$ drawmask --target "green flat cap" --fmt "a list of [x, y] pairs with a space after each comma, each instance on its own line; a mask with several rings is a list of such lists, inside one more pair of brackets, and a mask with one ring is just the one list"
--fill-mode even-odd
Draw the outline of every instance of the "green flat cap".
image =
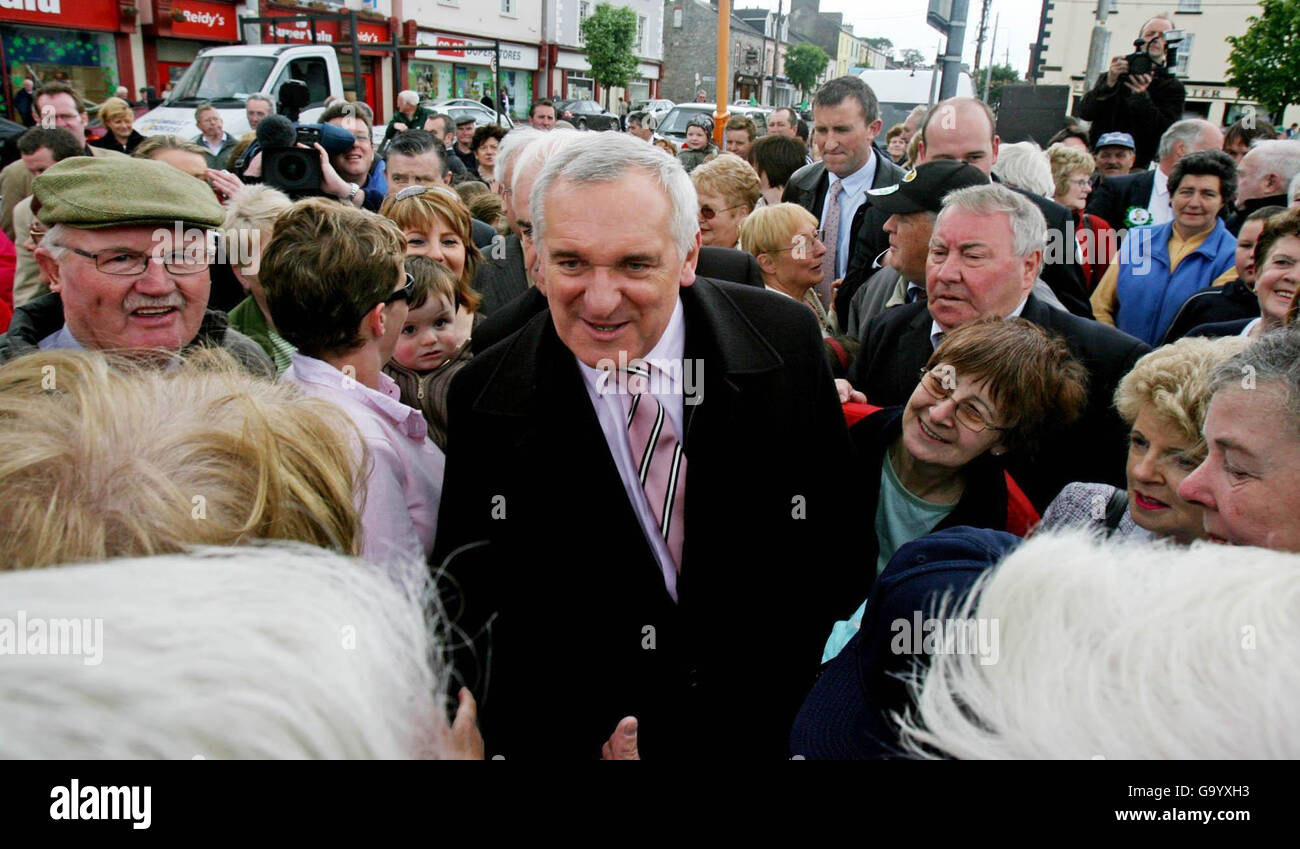
[[223, 222], [224, 211], [208, 184], [163, 162], [135, 158], [75, 156], [56, 163], [34, 180], [34, 192], [40, 203], [39, 220], [48, 226], [61, 223], [71, 227], [86, 229], [141, 225], [171, 226], [176, 222], [199, 227], [217, 227]]

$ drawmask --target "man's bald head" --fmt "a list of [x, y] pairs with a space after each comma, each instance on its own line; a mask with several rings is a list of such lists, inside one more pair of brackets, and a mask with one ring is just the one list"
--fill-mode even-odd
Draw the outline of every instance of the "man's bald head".
[[996, 119], [988, 105], [981, 101], [967, 97], [954, 97], [939, 103], [927, 114], [921, 126], [917, 163], [944, 160], [963, 161], [989, 174], [996, 159], [1000, 140], [996, 133]]

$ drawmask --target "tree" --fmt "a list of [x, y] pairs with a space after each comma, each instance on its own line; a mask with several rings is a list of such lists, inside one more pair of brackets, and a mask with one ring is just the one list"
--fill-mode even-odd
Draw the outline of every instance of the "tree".
[[637, 59], [632, 49], [635, 42], [637, 27], [637, 14], [629, 7], [615, 7], [605, 1], [597, 5], [593, 13], [581, 22], [580, 28], [587, 46], [587, 60], [596, 83], [605, 88], [605, 107], [609, 108], [610, 87], [625, 87], [637, 69]]
[[1233, 48], [1228, 60], [1227, 82], [1237, 88], [1240, 95], [1260, 102], [1277, 121], [1281, 121], [1286, 106], [1300, 102], [1300, 0], [1261, 0], [1261, 17], [1247, 17], [1250, 26], [1241, 37], [1230, 36], [1226, 39]]
[[999, 105], [1003, 86], [1008, 83], [1020, 82], [1019, 73], [1013, 66], [1005, 64], [1001, 65], [994, 64], [991, 68], [991, 81], [989, 86], [990, 90], [989, 96], [985, 98], [985, 75], [981, 72], [976, 80], [977, 92], [978, 97], [985, 100], [992, 108], [997, 109]]
[[892, 40], [886, 37], [864, 38], [864, 42], [870, 47], [883, 53], [887, 56], [892, 57], [893, 53], [893, 44]]
[[798, 87], [805, 99], [808, 91], [816, 87], [818, 79], [826, 69], [830, 60], [828, 56], [819, 46], [809, 43], [802, 43], [791, 46], [787, 51], [785, 63], [785, 76]]
[[900, 64], [910, 68], [921, 68], [926, 67], [926, 61], [925, 54], [918, 50], [910, 48], [900, 50]]

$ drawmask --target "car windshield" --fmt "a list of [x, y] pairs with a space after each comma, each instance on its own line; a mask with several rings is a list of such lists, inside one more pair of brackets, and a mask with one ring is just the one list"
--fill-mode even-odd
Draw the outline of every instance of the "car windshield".
[[274, 58], [239, 56], [210, 56], [197, 59], [185, 72], [166, 104], [170, 106], [193, 106], [206, 101], [220, 107], [243, 106], [249, 94], [261, 91], [275, 65]]
[[712, 118], [713, 107], [687, 109], [675, 106], [664, 118], [657, 127], [659, 133], [673, 133], [685, 135], [687, 123], [692, 119], [701, 115]]

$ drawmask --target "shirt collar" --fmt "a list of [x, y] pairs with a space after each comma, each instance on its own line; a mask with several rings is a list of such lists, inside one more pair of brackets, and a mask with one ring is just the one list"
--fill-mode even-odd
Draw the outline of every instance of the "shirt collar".
[[[932, 320], [932, 325], [930, 334], [930, 338], [933, 348], [937, 348], [941, 342], [946, 333], [937, 322]], [[1028, 299], [1028, 294], [1012, 312], [1004, 318], [1019, 317], [1023, 311]]]
[[1168, 178], [1166, 174], [1157, 167], [1155, 170], [1154, 187], [1155, 196], [1169, 197], [1168, 186]]
[[382, 415], [409, 437], [422, 440], [427, 434], [427, 424], [421, 412], [402, 403], [400, 399], [400, 389], [393, 379], [381, 371], [378, 376], [379, 382], [378, 390], [368, 387], [347, 375], [331, 364], [295, 351], [291, 356], [291, 366], [298, 381], [325, 388], [333, 392], [341, 393], [369, 407]]
[[[653, 368], [656, 362], [676, 362], [680, 364], [684, 356], [685, 334], [683, 305], [679, 294], [668, 323], [659, 340], [643, 359]], [[575, 356], [575, 360], [579, 366], [584, 378], [590, 386], [596, 387], [604, 371], [585, 364]], [[680, 375], [681, 369], [671, 369], [668, 373]]]
[[830, 181], [828, 185], [828, 191], [833, 192], [837, 183], [843, 183], [845, 194], [845, 199], [851, 198], [865, 192], [873, 183], [876, 167], [876, 158], [874, 148], [870, 153], [868, 161], [854, 173], [842, 179], [827, 171]]

